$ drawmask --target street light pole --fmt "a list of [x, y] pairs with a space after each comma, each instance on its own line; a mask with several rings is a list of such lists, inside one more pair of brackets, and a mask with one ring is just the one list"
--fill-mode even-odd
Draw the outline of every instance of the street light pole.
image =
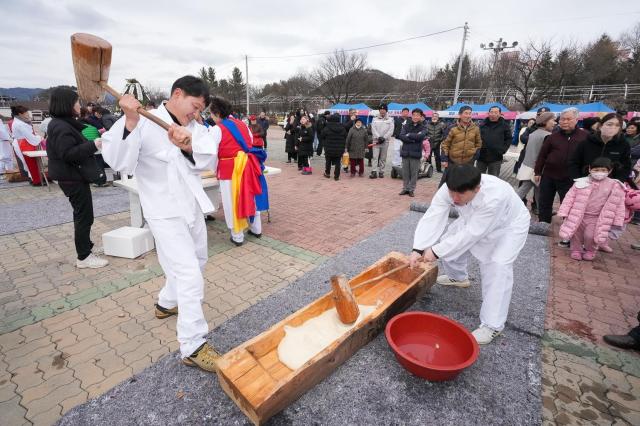
[[463, 35], [461, 51], [460, 53], [457, 74], [455, 91], [453, 103], [455, 105], [458, 101], [462, 66], [464, 54], [465, 44], [467, 37], [469, 27], [467, 22], [465, 22]]
[[245, 66], [246, 86], [246, 112], [247, 118], [250, 114], [249, 87], [249, 83], [248, 62], [248, 55], [245, 55]]
[[497, 86], [497, 65], [499, 54], [503, 51], [507, 49], [511, 49], [517, 47], [518, 43], [517, 41], [512, 42], [510, 46], [501, 38], [495, 42], [491, 42], [486, 45], [483, 43], [480, 44], [480, 48], [484, 50], [490, 50], [494, 52], [494, 59], [492, 67], [492, 76], [487, 93], [486, 102], [490, 101], [489, 97], [492, 96], [492, 92], [493, 86]]

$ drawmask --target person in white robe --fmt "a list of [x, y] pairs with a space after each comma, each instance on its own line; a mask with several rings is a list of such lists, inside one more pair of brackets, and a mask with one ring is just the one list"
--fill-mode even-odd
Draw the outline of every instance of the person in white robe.
[[[203, 215], [213, 211], [214, 207], [202, 188], [200, 172], [216, 169], [220, 131], [214, 127], [209, 131], [193, 119], [208, 105], [209, 90], [202, 80], [192, 76], [184, 76], [174, 83], [169, 101], [150, 112], [168, 123], [173, 123], [169, 132], [138, 114], [137, 109], [141, 105], [133, 96], [125, 95], [119, 102], [124, 114], [102, 137], [102, 154], [106, 162], [115, 170], [123, 174], [135, 176], [144, 217], [155, 239], [158, 258], [166, 277], [166, 282], [159, 295], [155, 313], [157, 318], [165, 318], [177, 314], [177, 334], [183, 364], [213, 372], [218, 355], [205, 338], [208, 328], [202, 309], [204, 290], [203, 271], [208, 257], [207, 232]], [[177, 128], [181, 130], [184, 125], [192, 134], [191, 140], [170, 140]]]
[[12, 137], [7, 126], [0, 119], [0, 174], [0, 178], [4, 178], [4, 173], [10, 172], [14, 170], [13, 165], [13, 158]]
[[[526, 242], [531, 216], [511, 185], [496, 177], [480, 173], [476, 168], [470, 165], [455, 165], [450, 168], [445, 183], [434, 196], [432, 202], [416, 228], [410, 262], [413, 267], [420, 259], [431, 262], [440, 259], [445, 274], [437, 277], [437, 284], [465, 288], [470, 286], [467, 269], [468, 258], [471, 254], [479, 261], [482, 289], [482, 305], [480, 311], [480, 326], [472, 333], [479, 344], [488, 344], [502, 332], [507, 318], [513, 287], [513, 264]], [[454, 206], [460, 216], [448, 226], [449, 211]]]

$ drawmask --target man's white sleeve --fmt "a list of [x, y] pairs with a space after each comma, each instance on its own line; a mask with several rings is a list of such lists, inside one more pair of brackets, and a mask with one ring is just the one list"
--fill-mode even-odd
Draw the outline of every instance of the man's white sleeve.
[[449, 211], [451, 206], [446, 185], [443, 185], [435, 194], [429, 207], [419, 222], [415, 231], [413, 249], [423, 250], [434, 246], [438, 241], [442, 235], [448, 223]]
[[114, 123], [110, 130], [101, 135], [102, 143], [101, 153], [106, 163], [114, 170], [129, 175], [133, 175], [138, 162], [138, 158], [142, 141], [142, 128], [144, 124], [142, 117], [137, 125], [129, 135], [124, 140], [123, 138], [125, 127], [125, 117], [122, 117]]
[[14, 123], [14, 139], [25, 139], [31, 145], [35, 147], [39, 146], [42, 141], [39, 135], [34, 135], [32, 125], [25, 123], [17, 126]]
[[455, 258], [459, 255], [466, 252], [480, 240], [491, 232], [495, 232], [494, 224], [500, 217], [501, 212], [504, 211], [501, 203], [493, 203], [491, 205], [486, 204], [480, 208], [474, 211], [469, 219], [456, 233], [450, 235], [431, 248], [437, 256], [441, 258]]
[[9, 141], [12, 139], [9, 133], [8, 129], [5, 124], [0, 121], [0, 141]]
[[192, 134], [192, 156], [195, 164], [187, 161], [189, 167], [198, 172], [210, 170], [216, 170], [218, 161], [218, 149], [222, 135], [219, 126], [213, 126], [209, 128], [202, 126], [197, 126]]

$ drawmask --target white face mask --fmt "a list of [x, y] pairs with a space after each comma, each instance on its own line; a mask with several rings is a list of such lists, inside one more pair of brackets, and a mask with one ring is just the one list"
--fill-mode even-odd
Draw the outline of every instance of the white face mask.
[[619, 131], [619, 127], [611, 126], [604, 126], [600, 129], [602, 137], [603, 136], [605, 136], [610, 138], [615, 136], [618, 132]]
[[591, 172], [590, 174], [591, 178], [597, 181], [600, 181], [604, 179], [608, 176], [608, 173], [606, 172]]

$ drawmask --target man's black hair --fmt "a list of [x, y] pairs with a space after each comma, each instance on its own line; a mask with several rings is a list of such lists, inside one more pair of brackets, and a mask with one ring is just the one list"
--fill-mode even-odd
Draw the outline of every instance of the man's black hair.
[[604, 157], [598, 157], [591, 162], [590, 167], [591, 169], [596, 168], [605, 168], [609, 170], [610, 172], [613, 168], [613, 165], [611, 159]]
[[404, 110], [409, 111], [410, 111], [409, 108], [405, 107], [403, 108], [402, 108], [401, 112], [406, 111]]
[[470, 106], [466, 105], [460, 107], [459, 111], [459, 115], [460, 115], [467, 110], [472, 111], [472, 108]]
[[422, 109], [418, 108], [414, 108], [411, 112], [412, 114], [414, 113], [418, 113], [422, 116], [424, 116], [424, 113]]
[[225, 99], [221, 97], [213, 97], [210, 101], [209, 108], [211, 113], [218, 115], [221, 119], [225, 119], [229, 117], [233, 112], [232, 104]]
[[68, 118], [74, 116], [74, 106], [79, 97], [76, 92], [68, 88], [59, 87], [52, 90], [49, 105], [49, 112], [53, 118]]
[[204, 82], [203, 80], [194, 76], [188, 75], [180, 78], [173, 83], [171, 90], [171, 95], [177, 89], [181, 89], [186, 95], [196, 97], [203, 97], [205, 102], [205, 106], [208, 106], [210, 101], [210, 95], [208, 86]]
[[501, 107], [497, 106], [498, 105], [494, 105], [490, 107], [489, 110], [490, 111], [492, 111], [490, 110], [494, 108], [499, 109], [497, 110], [501, 113], [502, 112]]
[[327, 110], [325, 110], [323, 114], [323, 115], [327, 116], [331, 115], [331, 111]]
[[449, 190], [456, 192], [461, 193], [477, 188], [481, 181], [481, 173], [474, 165], [463, 164], [461, 165], [448, 166], [445, 182]]
[[30, 110], [24, 106], [20, 105], [16, 105], [18, 106], [11, 106], [11, 113], [12, 117], [14, 117], [20, 114], [22, 114]]

